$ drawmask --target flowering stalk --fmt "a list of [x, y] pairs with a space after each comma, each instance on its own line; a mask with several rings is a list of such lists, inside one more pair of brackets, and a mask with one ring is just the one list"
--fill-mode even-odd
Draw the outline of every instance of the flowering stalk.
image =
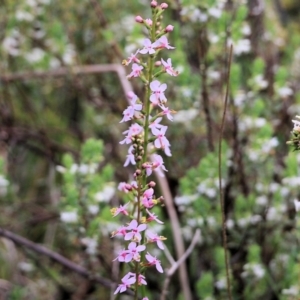
[[[144, 19], [139, 16], [135, 17], [137, 22], [142, 24], [148, 29], [149, 37], [144, 40], [142, 49], [138, 50], [127, 59], [123, 61], [124, 66], [132, 65], [132, 70], [127, 78], [139, 77], [144, 83], [146, 88], [144, 102], [140, 100], [133, 92], [129, 93], [128, 98], [130, 105], [124, 110], [122, 122], [133, 121], [129, 129], [124, 132], [125, 138], [119, 143], [130, 145], [124, 166], [131, 164], [135, 165], [136, 169], [133, 175], [135, 180], [130, 183], [123, 182], [119, 184], [119, 190], [130, 195], [132, 200], [118, 208], [112, 208], [111, 212], [114, 217], [121, 214], [130, 219], [129, 223], [112, 233], [112, 237], [121, 236], [129, 244], [114, 258], [120, 262], [128, 263], [132, 269], [122, 278], [122, 282], [115, 291], [115, 294], [125, 292], [129, 287], [135, 290], [135, 299], [138, 299], [140, 287], [147, 284], [145, 272], [148, 267], [155, 266], [158, 272], [163, 273], [163, 269], [160, 261], [147, 250], [148, 244], [155, 243], [159, 249], [164, 250], [163, 242], [166, 238], [158, 235], [149, 229], [149, 224], [153, 222], [163, 224], [151, 210], [157, 205], [163, 201], [163, 197], [156, 197], [154, 193], [155, 182], [146, 180], [153, 171], [164, 177], [163, 171], [167, 171], [164, 165], [163, 158], [156, 151], [163, 150], [167, 156], [171, 156], [170, 144], [165, 135], [168, 127], [160, 123], [164, 116], [171, 121], [175, 112], [166, 107], [167, 99], [164, 93], [168, 85], [157, 80], [164, 72], [172, 76], [177, 76], [178, 72], [173, 69], [171, 59], [157, 59], [160, 52], [166, 49], [175, 49], [169, 43], [166, 34], [173, 30], [173, 26], [169, 25], [163, 29], [157, 24], [160, 17], [168, 6], [166, 3], [158, 4], [157, 1], [151, 1], [152, 19]], [[144, 288], [140, 290], [145, 300]], [[153, 156], [150, 162], [150, 155]]]

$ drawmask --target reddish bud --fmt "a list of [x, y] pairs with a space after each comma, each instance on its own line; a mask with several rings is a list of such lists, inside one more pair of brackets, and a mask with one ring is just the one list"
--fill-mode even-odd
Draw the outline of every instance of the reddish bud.
[[174, 28], [174, 26], [173, 25], [169, 25], [165, 28], [165, 32], [172, 32]]
[[151, 7], [155, 8], [156, 6], [157, 8], [157, 1], [153, 0], [152, 2], [151, 0]]
[[132, 190], [132, 186], [131, 185], [127, 183], [125, 186], [126, 190], [131, 191]]
[[152, 181], [148, 183], [148, 187], [151, 188], [155, 187], [156, 185], [157, 184], [153, 181]]
[[161, 9], [165, 9], [168, 8], [168, 4], [167, 3], [163, 3], [160, 5]]
[[156, 61], [155, 64], [156, 67], [162, 66], [160, 65], [162, 64], [161, 61]]
[[140, 16], [136, 16], [135, 19], [135, 21], [139, 23], [143, 23], [143, 18]]

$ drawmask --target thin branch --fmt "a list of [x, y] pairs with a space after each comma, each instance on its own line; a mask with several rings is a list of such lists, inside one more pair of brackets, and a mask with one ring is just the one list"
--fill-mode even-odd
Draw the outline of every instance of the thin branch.
[[222, 215], [222, 226], [223, 244], [225, 260], [226, 270], [227, 287], [228, 299], [232, 300], [231, 286], [230, 275], [229, 273], [230, 269], [228, 257], [227, 237], [226, 230], [226, 218], [225, 213], [224, 196], [222, 184], [222, 142], [225, 124], [229, 92], [230, 76], [231, 65], [232, 59], [232, 54], [233, 46], [231, 45], [230, 49], [228, 62], [227, 67], [227, 77], [226, 90], [224, 107], [222, 120], [219, 139], [218, 160], [218, 172], [219, 182], [220, 200]]
[[[10, 231], [4, 229], [0, 227], [0, 235], [12, 241], [18, 245], [23, 246], [35, 252], [46, 256], [50, 258], [65, 267], [90, 280], [111, 289], [116, 288], [116, 284], [100, 276], [92, 274], [86, 269], [81, 266], [74, 263], [68, 259], [61, 255], [41, 245], [37, 244]], [[129, 295], [133, 295], [133, 291], [127, 290], [125, 293]]]
[[161, 295], [160, 300], [165, 300], [168, 291], [167, 290], [172, 276], [180, 266], [189, 256], [192, 252], [197, 243], [200, 239], [200, 229], [197, 229], [191, 243], [189, 247], [184, 254], [178, 261], [173, 263], [172, 267], [167, 271], [166, 278], [164, 282], [163, 289]]
[[116, 72], [118, 76], [123, 89], [126, 94], [132, 90], [131, 86], [129, 82], [126, 77], [126, 73], [124, 68], [120, 65], [116, 64], [98, 64], [96, 65], [91, 65], [75, 66], [68, 68], [63, 67], [55, 69], [56, 70], [46, 71], [22, 72], [23, 73], [8, 74], [0, 76], [0, 80], [6, 82], [16, 81], [19, 80], [24, 81], [40, 79], [44, 79], [48, 78], [71, 75], [90, 74], [97, 73]]

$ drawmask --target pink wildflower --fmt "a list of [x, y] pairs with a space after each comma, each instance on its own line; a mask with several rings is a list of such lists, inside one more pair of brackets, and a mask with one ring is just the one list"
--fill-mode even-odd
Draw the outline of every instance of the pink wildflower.
[[132, 284], [134, 284], [136, 281], [136, 279], [133, 273], [132, 272], [129, 272], [121, 279], [122, 283], [123, 284], [119, 284], [119, 285], [115, 291], [114, 294], [126, 292], [127, 288], [130, 288]]
[[127, 263], [133, 260], [136, 261], [140, 261], [140, 257], [139, 252], [145, 251], [146, 247], [145, 245], [138, 245], [134, 242], [131, 242], [128, 246], [127, 254], [125, 258], [125, 262]]
[[171, 58], [169, 58], [168, 57], [167, 62], [165, 60], [161, 59], [161, 61], [163, 65], [165, 70], [169, 75], [173, 76], [177, 76], [179, 73], [173, 69], [172, 65]]
[[124, 140], [121, 141], [120, 144], [125, 144], [123, 143], [130, 144], [132, 141], [132, 137], [138, 135], [143, 131], [143, 127], [136, 123], [135, 123], [131, 125], [129, 129], [123, 132], [123, 134], [127, 134], [127, 135]]
[[127, 66], [131, 63], [133, 62], [135, 63], [139, 63], [140, 61], [137, 57], [138, 52], [139, 54], [139, 49], [138, 49], [135, 54], [131, 54], [126, 61], [125, 59], [122, 64], [126, 66]]
[[[141, 274], [139, 274], [138, 277], [138, 285], [147, 285], [147, 283], [145, 279], [145, 276]], [[149, 299], [147, 298], [142, 298], [145, 299]]]
[[150, 123], [149, 127], [151, 130], [153, 135], [153, 130], [157, 129], [157, 130], [163, 127], [165, 125], [159, 124], [161, 122], [162, 118], [163, 117], [158, 117], [158, 118], [151, 122]]
[[153, 48], [164, 49], [175, 49], [175, 47], [170, 46], [168, 40], [166, 36], [163, 36], [161, 37], [156, 41], [152, 44]]
[[165, 147], [171, 145], [165, 136], [165, 132], [166, 133], [168, 127], [166, 126], [161, 127], [163, 128], [157, 129], [153, 129], [153, 133], [156, 137], [155, 141], [154, 142], [154, 146], [159, 149], [161, 148], [164, 149]]
[[119, 253], [117, 257], [112, 261], [114, 261], [118, 260], [120, 262], [126, 262], [125, 259], [125, 258], [128, 254], [128, 250], [122, 249]]
[[134, 63], [132, 66], [132, 72], [126, 77], [129, 78], [141, 76], [140, 75], [143, 69], [143, 66], [137, 65], [139, 64]]
[[134, 115], [135, 111], [139, 111], [142, 110], [142, 104], [138, 103], [136, 103], [137, 99], [138, 99], [136, 95], [135, 95], [131, 97], [130, 103], [131, 105], [126, 108], [123, 113], [123, 118], [120, 122], [120, 123], [128, 121], [132, 119]]
[[145, 39], [143, 43], [144, 47], [143, 49], [139, 51], [142, 54], [148, 54], [146, 53], [150, 54], [150, 55], [155, 53], [155, 48], [154, 50], [153, 44], [152, 44], [150, 39]]
[[127, 233], [127, 227], [123, 226], [121, 227], [115, 231], [112, 232], [112, 236], [110, 237], [121, 236], [125, 236]]
[[136, 163], [134, 155], [132, 152], [134, 148], [133, 149], [133, 145], [131, 145], [128, 150], [128, 153], [126, 157], [126, 160], [123, 166], [126, 167], [131, 163], [133, 165], [137, 164]]
[[156, 242], [158, 247], [162, 250], [164, 250], [164, 246], [162, 241], [166, 239], [165, 237], [161, 236], [159, 236], [155, 233], [149, 232], [148, 230], [147, 234], [148, 242], [151, 243]]
[[155, 204], [155, 203], [152, 198], [153, 198], [154, 191], [153, 188], [150, 188], [146, 190], [143, 194], [142, 203], [145, 208], [152, 208]]
[[145, 255], [147, 256], [145, 256], [149, 263], [149, 265], [155, 265], [158, 272], [163, 273], [163, 271], [160, 260], [159, 261], [156, 257], [152, 256], [149, 252]]
[[119, 208], [112, 209], [113, 214], [113, 218], [114, 217], [121, 213], [121, 214], [126, 215], [128, 215], [129, 214], [127, 210], [126, 211], [126, 207], [128, 204], [128, 203], [124, 205], [120, 205]]
[[164, 165], [163, 159], [160, 155], [156, 154], [153, 154], [153, 170], [155, 170], [162, 178], [164, 175], [162, 171], [163, 170], [167, 172], [167, 170]]
[[131, 190], [131, 186], [127, 183], [125, 182], [121, 182], [120, 184], [119, 182], [118, 189], [118, 190], [123, 192], [127, 193]]
[[152, 94], [150, 97], [150, 101], [151, 101], [153, 105], [157, 105], [162, 102], [166, 102], [167, 100], [164, 94], [164, 92], [167, 88], [167, 84], [163, 83], [162, 85], [158, 80], [155, 80], [150, 83], [150, 88], [152, 92]]
[[173, 118], [172, 113], [175, 113], [175, 111], [171, 111], [168, 107], [166, 107], [162, 104], [159, 105], [162, 110], [161, 114], [163, 115], [167, 115], [165, 116], [171, 121], [173, 121]]
[[156, 217], [155, 213], [151, 213], [147, 208], [146, 210], [149, 216], [146, 220], [148, 222], [150, 222], [154, 220], [155, 221], [160, 224], [165, 224], [160, 220], [159, 220], [157, 216]]
[[132, 220], [129, 224], [126, 229], [129, 231], [130, 230], [132, 231], [128, 232], [127, 232], [124, 238], [126, 240], [132, 240], [139, 241], [141, 240], [141, 236], [140, 232], [144, 231], [147, 227], [147, 225], [145, 224], [140, 224], [140, 226], [136, 220]]
[[167, 3], [163, 3], [159, 6], [163, 9], [164, 9], [168, 8], [168, 4]]

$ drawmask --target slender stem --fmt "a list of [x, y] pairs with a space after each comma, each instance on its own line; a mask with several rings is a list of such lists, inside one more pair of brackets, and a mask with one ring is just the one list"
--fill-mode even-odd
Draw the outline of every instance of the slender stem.
[[227, 289], [228, 299], [232, 300], [231, 286], [230, 277], [229, 273], [230, 269], [228, 257], [227, 234], [226, 233], [226, 218], [225, 213], [224, 196], [222, 184], [222, 142], [225, 123], [225, 119], [226, 115], [229, 92], [230, 69], [232, 58], [232, 54], [233, 46], [231, 45], [229, 54], [229, 58], [227, 68], [227, 77], [226, 90], [224, 108], [221, 126], [219, 139], [218, 160], [218, 170], [220, 197], [221, 208], [222, 214], [222, 228], [223, 244], [225, 260], [226, 272], [227, 285]]

